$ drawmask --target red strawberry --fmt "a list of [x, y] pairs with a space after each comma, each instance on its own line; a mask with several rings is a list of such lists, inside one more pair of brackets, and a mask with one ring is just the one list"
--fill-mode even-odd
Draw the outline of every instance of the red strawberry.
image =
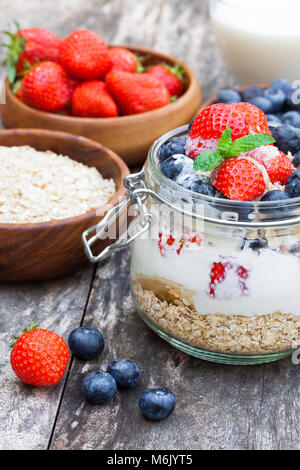
[[248, 201], [260, 196], [265, 192], [266, 186], [263, 173], [256, 163], [244, 157], [235, 157], [231, 158], [228, 158], [216, 168], [211, 177], [211, 183], [222, 193], [230, 199]]
[[182, 72], [181, 67], [177, 66], [172, 67], [167, 65], [155, 65], [149, 69], [146, 73], [153, 75], [164, 83], [169, 92], [171, 96], [178, 97], [183, 93], [183, 89]]
[[222, 283], [230, 272], [236, 276], [237, 281], [237, 285], [234, 286], [232, 280], [231, 281], [234, 293], [236, 296], [235, 288], [241, 295], [245, 294], [247, 290], [246, 281], [249, 276], [249, 271], [244, 267], [240, 265], [236, 265], [229, 262], [224, 263], [220, 262], [214, 262], [212, 266], [210, 274], [209, 293], [214, 299], [216, 294], [215, 291], [218, 285]]
[[10, 359], [13, 370], [20, 380], [25, 383], [36, 386], [43, 386], [54, 385], [60, 381], [66, 369], [70, 355], [69, 350], [65, 342], [60, 336], [53, 332], [36, 327], [32, 324], [29, 331], [25, 330], [22, 335], [18, 338], [12, 349]]
[[[45, 29], [39, 28], [30, 28], [28, 29], [19, 29], [16, 34], [8, 34], [11, 42], [7, 45], [8, 49], [8, 54], [5, 63], [16, 68], [16, 72], [19, 73], [34, 65], [39, 62], [48, 60], [53, 61], [58, 61], [60, 44], [61, 44], [61, 39], [51, 32]], [[14, 77], [13, 79], [9, 80], [13, 83]]]
[[252, 158], [265, 167], [269, 176], [271, 183], [280, 183], [281, 185], [285, 185], [289, 176], [293, 173], [293, 166], [291, 161], [284, 153], [280, 151], [274, 146], [268, 145], [264, 145], [266, 146], [261, 146], [251, 151], [246, 153], [247, 156]]
[[41, 62], [41, 63], [33, 67], [25, 76], [22, 81], [22, 85], [21, 90], [24, 101], [30, 106], [47, 111], [56, 111], [65, 106], [69, 100], [71, 89], [70, 81], [66, 72], [60, 65], [54, 62]]
[[216, 150], [218, 142], [224, 130], [229, 126], [231, 129], [231, 136], [233, 141], [245, 135], [256, 133], [266, 133], [271, 136], [264, 113], [255, 106], [248, 103], [236, 103], [230, 104], [218, 103], [210, 106], [201, 111], [194, 121], [187, 140], [186, 148], [187, 154], [194, 159], [199, 153], [200, 149], [204, 150], [209, 149]]
[[137, 74], [139, 73], [134, 74], [114, 69], [106, 75], [105, 79], [109, 90], [117, 101], [121, 111], [125, 115], [138, 114], [162, 107], [170, 103], [170, 96], [168, 90], [162, 82], [153, 76], [145, 73]]
[[110, 66], [109, 49], [102, 39], [95, 33], [86, 29], [79, 29], [70, 34], [67, 38], [62, 41], [60, 51], [59, 60], [61, 64], [71, 76], [83, 79], [96, 79], [102, 77], [108, 71]]
[[114, 100], [107, 90], [106, 84], [99, 80], [97, 80], [84, 82], [77, 86], [73, 92], [71, 101], [73, 114], [77, 116], [90, 117], [113, 117], [118, 116], [118, 109]]
[[137, 69], [138, 65], [138, 60], [136, 56], [132, 52], [125, 48], [119, 47], [114, 47], [109, 50], [109, 55], [111, 64], [110, 69], [116, 69], [134, 73]]

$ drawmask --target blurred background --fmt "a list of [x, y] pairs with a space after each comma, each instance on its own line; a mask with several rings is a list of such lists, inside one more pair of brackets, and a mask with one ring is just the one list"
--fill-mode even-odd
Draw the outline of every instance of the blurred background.
[[[65, 37], [75, 29], [85, 27], [95, 31], [108, 43], [146, 46], [175, 56], [186, 62], [195, 72], [201, 85], [204, 99], [216, 92], [222, 87], [232, 85], [233, 81], [220, 57], [220, 53], [212, 29], [208, 13], [208, 0], [61, 0], [57, 1], [49, 0], [0, 0], [0, 30], [13, 28], [13, 20], [17, 20], [22, 28], [37, 26], [47, 28], [61, 37]], [[0, 54], [0, 58], [4, 58], [5, 52], [2, 46]], [[1, 78], [5, 75], [2, 67]]]

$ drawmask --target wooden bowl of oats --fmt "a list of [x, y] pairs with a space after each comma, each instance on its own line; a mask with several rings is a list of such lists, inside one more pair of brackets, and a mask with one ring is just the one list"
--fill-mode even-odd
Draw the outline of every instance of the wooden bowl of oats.
[[[67, 275], [84, 266], [87, 262], [81, 239], [82, 232], [102, 219], [109, 208], [125, 196], [122, 181], [129, 171], [126, 165], [118, 155], [100, 144], [89, 139], [67, 133], [34, 129], [0, 130], [0, 281], [26, 281], [51, 279]], [[101, 239], [98, 246], [103, 248], [110, 242]]]

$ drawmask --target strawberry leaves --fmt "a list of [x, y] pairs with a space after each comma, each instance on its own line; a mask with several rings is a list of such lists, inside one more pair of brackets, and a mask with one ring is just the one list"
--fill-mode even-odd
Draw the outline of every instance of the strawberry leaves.
[[267, 145], [275, 142], [274, 138], [266, 134], [255, 134], [247, 135], [232, 141], [230, 126], [227, 126], [220, 138], [218, 145], [217, 151], [207, 151], [201, 152], [194, 162], [194, 169], [207, 172], [215, 168], [223, 159], [233, 157], [252, 150], [263, 145]]

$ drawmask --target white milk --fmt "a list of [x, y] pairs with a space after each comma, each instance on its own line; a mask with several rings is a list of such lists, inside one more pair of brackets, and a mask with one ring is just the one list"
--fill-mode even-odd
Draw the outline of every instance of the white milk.
[[300, 0], [211, 0], [211, 16], [218, 42], [222, 50], [226, 62], [235, 77], [236, 83], [242, 85], [269, 82], [278, 77], [283, 77], [292, 80], [300, 80]]

